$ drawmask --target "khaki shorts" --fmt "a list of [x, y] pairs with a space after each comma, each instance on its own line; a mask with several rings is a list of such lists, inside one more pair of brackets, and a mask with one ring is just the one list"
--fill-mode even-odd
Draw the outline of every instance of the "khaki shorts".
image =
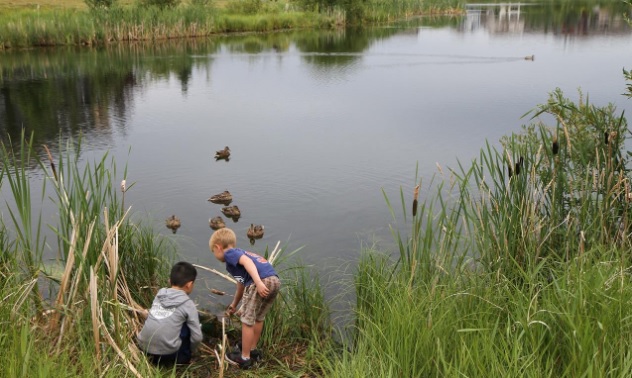
[[241, 318], [241, 323], [251, 326], [255, 325], [255, 321], [262, 322], [269, 311], [279, 291], [280, 285], [280, 280], [276, 275], [262, 279], [263, 282], [269, 290], [269, 295], [265, 298], [261, 297], [257, 292], [256, 286], [254, 283], [246, 287], [242, 299], [242, 304], [240, 308]]

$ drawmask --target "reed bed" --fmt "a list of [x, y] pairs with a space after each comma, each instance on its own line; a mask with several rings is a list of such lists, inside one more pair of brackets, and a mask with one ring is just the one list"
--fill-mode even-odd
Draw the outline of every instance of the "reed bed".
[[[61, 150], [34, 149], [33, 139], [23, 139], [2, 143], [0, 160], [5, 168], [0, 171], [0, 182], [6, 195], [7, 214], [3, 214], [0, 230], [0, 316], [0, 346], [11, 352], [0, 366], [0, 376], [22, 377], [43, 376], [83, 376], [95, 374], [107, 377], [133, 376], [138, 377], [184, 375], [194, 377], [205, 377], [217, 373], [223, 376], [234, 376], [237, 368], [227, 369], [221, 356], [236, 340], [227, 340], [225, 326], [234, 332], [236, 325], [222, 323], [223, 336], [216, 351], [204, 343], [198, 363], [184, 369], [162, 371], [150, 365], [135, 344], [135, 336], [140, 329], [144, 315], [158, 288], [164, 286], [176, 249], [169, 239], [161, 237], [149, 223], [133, 219], [124, 195], [135, 186], [127, 176], [127, 167], [120, 171], [107, 154], [88, 163], [79, 161], [80, 143], [67, 142]], [[283, 289], [268, 319], [262, 342], [270, 361], [259, 370], [265, 375], [311, 370], [306, 355], [312, 340], [324, 342], [331, 334], [330, 313], [317, 278], [299, 265], [290, 264], [290, 260], [300, 249], [288, 252], [278, 246], [272, 251], [264, 250], [264, 255], [274, 262], [284, 281]], [[53, 202], [58, 221], [44, 225], [40, 210], [44, 200]], [[38, 170], [46, 173], [41, 193], [31, 193], [31, 173]], [[215, 352], [220, 358], [219, 368], [209, 361]], [[52, 258], [59, 264], [43, 263]], [[48, 227], [52, 232], [45, 232], [42, 227]]]
[[[56, 375], [79, 376], [95, 371], [104, 376], [134, 375], [147, 376], [151, 369], [141, 356], [133, 341], [141, 319], [138, 313], [152, 301], [154, 288], [168, 272], [168, 258], [173, 256], [173, 247], [158, 239], [149, 227], [129, 221], [129, 209], [124, 209], [122, 199], [131, 185], [124, 188], [112, 183], [118, 174], [115, 163], [105, 157], [79, 169], [78, 150], [71, 143], [55, 158], [49, 150], [35, 151], [31, 141], [24, 139], [2, 145], [2, 188], [13, 198], [7, 198], [8, 226], [4, 215], [2, 226], [2, 295], [3, 331], [1, 341], [7, 349], [14, 351], [14, 356], [7, 358], [0, 369], [1, 376], [39, 376]], [[59, 223], [51, 226], [53, 242], [50, 232], [45, 234], [38, 208], [44, 200], [51, 200], [56, 206]], [[41, 168], [48, 176], [39, 197], [30, 192], [31, 163]], [[44, 258], [50, 259], [51, 255], [63, 265], [58, 274], [51, 267], [56, 264], [44, 264]]]
[[166, 9], [155, 7], [122, 7], [106, 10], [43, 9], [39, 10], [25, 9], [3, 13], [0, 17], [0, 49], [32, 47], [37, 46], [100, 45], [126, 41], [150, 41], [183, 38], [201, 37], [230, 32], [266, 32], [283, 29], [314, 28], [329, 27], [337, 22], [330, 16], [291, 11], [283, 12], [267, 12], [252, 14], [231, 13], [208, 7], [190, 5]]
[[395, 21], [423, 15], [435, 15], [458, 14], [462, 13], [462, 6], [463, 2], [458, 0], [437, 0], [433, 1], [415, 0], [402, 0], [390, 1], [374, 0], [368, 2], [364, 7], [362, 14], [363, 22], [375, 23]]
[[268, 32], [277, 30], [314, 28], [321, 29], [335, 28], [351, 24], [391, 21], [422, 14], [453, 13], [460, 3], [455, 0], [402, 0], [395, 2], [376, 0], [369, 2], [352, 1], [333, 6], [314, 7], [299, 3], [264, 2], [257, 0], [237, 0], [229, 2], [221, 8], [199, 2], [183, 3], [175, 7], [162, 8], [157, 6], [121, 5], [106, 9], [97, 8], [93, 9], [49, 7], [23, 8], [3, 12], [0, 16], [0, 50], [40, 46], [52, 46], [101, 45], [127, 41], [152, 41], [179, 38], [204, 37], [223, 33]]
[[486, 376], [490, 377], [625, 376], [632, 374], [632, 358], [628, 352], [632, 340], [630, 268], [630, 207], [632, 203], [625, 140], [629, 134], [625, 118], [611, 105], [600, 107], [591, 104], [581, 92], [576, 103], [556, 89], [547, 102], [530, 112], [531, 122], [519, 133], [503, 138], [500, 151], [487, 144], [473, 164], [449, 171], [450, 176], [424, 185], [417, 177], [418, 187], [410, 190], [413, 195], [412, 217], [406, 200], [409, 194], [400, 193], [401, 215], [388, 197], [384, 196], [395, 219], [402, 218], [412, 226], [408, 234], [393, 226], [393, 235], [398, 247], [393, 253], [366, 250], [355, 273], [355, 320], [342, 348], [326, 347], [318, 361], [325, 376], [337, 377], [360, 376]]

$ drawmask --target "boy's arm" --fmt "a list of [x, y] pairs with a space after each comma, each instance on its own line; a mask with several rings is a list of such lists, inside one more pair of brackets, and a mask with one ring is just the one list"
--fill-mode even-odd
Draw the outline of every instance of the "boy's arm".
[[198, 311], [193, 301], [189, 301], [187, 311], [188, 316], [187, 317], [187, 324], [189, 328], [190, 332], [190, 339], [192, 346], [199, 344], [203, 339], [203, 335], [201, 331], [201, 325], [199, 319]]
[[239, 264], [243, 266], [249, 274], [253, 280], [256, 286], [258, 292], [260, 296], [265, 298], [269, 294], [269, 290], [263, 282], [260, 277], [257, 269], [254, 263], [250, 258], [245, 255], [242, 255], [239, 260]]
[[243, 296], [244, 290], [245, 289], [244, 285], [238, 282], [236, 284], [236, 290], [233, 301], [228, 307], [228, 313], [232, 315], [236, 310], [239, 303]]

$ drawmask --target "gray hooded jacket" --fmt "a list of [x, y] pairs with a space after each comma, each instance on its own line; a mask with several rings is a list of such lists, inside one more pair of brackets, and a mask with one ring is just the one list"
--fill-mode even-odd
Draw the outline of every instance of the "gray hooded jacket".
[[176, 353], [179, 349], [181, 345], [180, 333], [183, 324], [186, 323], [190, 330], [190, 339], [192, 348], [202, 341], [201, 327], [196, 307], [194, 303], [184, 291], [170, 288], [161, 288], [155, 297], [147, 319], [138, 337], [138, 341], [142, 349], [148, 353], [158, 355], [166, 355]]

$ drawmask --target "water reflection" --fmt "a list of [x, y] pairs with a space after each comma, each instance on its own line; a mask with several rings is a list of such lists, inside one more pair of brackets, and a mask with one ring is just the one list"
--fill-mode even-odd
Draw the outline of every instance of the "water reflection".
[[[14, 52], [1, 52], [0, 57], [0, 130], [3, 138], [18, 139], [24, 129], [29, 136], [33, 132], [35, 145], [46, 144], [56, 146], [59, 135], [75, 138], [81, 133], [85, 146], [111, 147], [113, 133], [125, 135], [128, 118], [133, 109], [135, 96], [141, 95], [150, 83], [174, 79], [179, 83], [183, 96], [187, 95], [194, 68], [204, 70], [209, 78], [214, 55], [224, 52], [249, 54], [249, 59], [263, 59], [266, 53], [275, 54], [281, 59], [293, 46], [304, 54], [301, 58], [317, 71], [335, 70], [352, 65], [373, 42], [401, 32], [398, 28], [379, 28], [371, 30], [308, 31], [226, 37], [207, 40], [187, 40], [170, 43], [146, 44], [123, 44], [98, 48], [70, 48], [42, 49]], [[228, 161], [228, 156], [218, 158]]]
[[214, 57], [223, 54], [245, 54], [249, 60], [268, 59], [272, 56], [280, 62], [298, 54], [312, 73], [320, 78], [339, 78], [345, 75], [331, 75], [332, 72], [355, 72], [370, 47], [392, 37], [416, 36], [428, 27], [456, 27], [461, 34], [486, 31], [493, 35], [532, 33], [551, 33], [565, 37], [628, 33], [630, 29], [622, 16], [630, 7], [620, 2], [599, 3], [592, 1], [550, 1], [543, 3], [523, 3], [485, 4], [470, 2], [465, 17], [423, 18], [387, 27], [322, 31], [303, 31], [223, 37], [154, 44], [124, 44], [95, 49], [85, 48], [59, 48], [0, 53], [0, 131], [3, 138], [19, 138], [23, 130], [34, 135], [36, 145], [45, 143], [55, 146], [59, 135], [74, 137], [82, 133], [84, 143], [110, 147], [114, 134], [126, 135], [127, 121], [135, 103], [134, 98], [143, 93], [150, 83], [174, 80], [178, 83], [183, 97], [187, 97], [194, 70], [205, 71], [209, 79]]
[[202, 50], [206, 52], [211, 51], [218, 46], [213, 42], [186, 41], [177, 43], [151, 45], [135, 44], [124, 44], [96, 49], [44, 49], [5, 53], [0, 56], [0, 130], [3, 138], [18, 138], [24, 129], [28, 135], [33, 132], [36, 146], [42, 143], [55, 144], [58, 135], [76, 137], [80, 132], [88, 143], [93, 140], [97, 143], [109, 144], [110, 137], [115, 132], [125, 133], [126, 119], [132, 110], [134, 96], [142, 92], [149, 82], [167, 80], [174, 76], [180, 83], [182, 92], [186, 95], [193, 68], [210, 69], [210, 59], [202, 60], [192, 58], [194, 52]]
[[471, 2], [465, 6], [466, 14], [458, 29], [464, 32], [474, 32], [478, 30], [484, 30], [492, 34], [552, 33], [556, 35], [578, 35], [582, 36], [625, 33], [629, 32], [630, 28], [623, 15], [630, 10], [628, 5], [622, 2], [608, 2], [580, 1], [568, 2], [551, 1], [547, 2], [519, 2], [487, 3]]

